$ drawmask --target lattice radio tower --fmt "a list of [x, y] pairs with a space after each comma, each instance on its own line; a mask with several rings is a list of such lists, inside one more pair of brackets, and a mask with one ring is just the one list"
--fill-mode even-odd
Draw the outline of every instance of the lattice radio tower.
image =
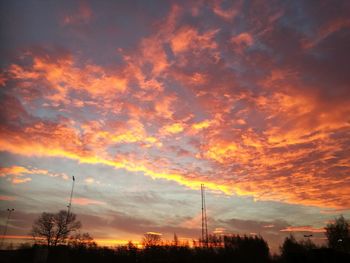
[[205, 193], [205, 189], [204, 184], [201, 184], [201, 189], [202, 207], [202, 245], [207, 247], [208, 245], [208, 236], [207, 221], [206, 208]]

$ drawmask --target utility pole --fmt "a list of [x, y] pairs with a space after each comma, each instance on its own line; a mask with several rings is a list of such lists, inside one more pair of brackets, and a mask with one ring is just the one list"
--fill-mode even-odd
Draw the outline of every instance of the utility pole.
[[205, 189], [204, 184], [201, 184], [201, 189], [202, 207], [202, 244], [203, 246], [203, 242], [206, 247], [208, 247], [208, 237], [207, 220], [206, 210], [205, 193]]
[[68, 220], [70, 213], [71, 209], [72, 201], [73, 194], [75, 181], [75, 177], [73, 175], [72, 180], [72, 188], [71, 190], [69, 203], [67, 207], [68, 207], [66, 222], [67, 224]]
[[10, 220], [11, 213], [16, 209], [11, 208], [13, 209], [9, 209], [8, 207], [7, 212], [8, 210], [8, 215], [5, 227], [3, 234], [1, 243], [0, 248], [2, 248], [4, 241], [4, 239], [7, 233], [9, 218]]

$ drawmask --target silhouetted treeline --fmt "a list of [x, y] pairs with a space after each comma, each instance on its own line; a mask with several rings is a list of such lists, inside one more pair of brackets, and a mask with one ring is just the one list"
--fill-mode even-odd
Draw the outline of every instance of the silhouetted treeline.
[[277, 258], [276, 262], [287, 263], [300, 263], [309, 262], [313, 263], [320, 262], [320, 263], [325, 262], [350, 262], [350, 253], [336, 247], [332, 248], [324, 247], [317, 247], [310, 239], [302, 241], [298, 241], [291, 235], [285, 239], [283, 244], [280, 248], [282, 254]]
[[104, 247], [90, 246], [77, 246], [73, 245], [65, 246], [62, 245], [53, 247], [35, 245], [31, 247], [23, 247], [17, 250], [0, 251], [0, 263], [59, 263], [63, 262], [68, 263], [76, 263], [81, 262], [88, 263], [92, 262], [107, 263], [115, 263], [122, 262], [129, 263], [133, 262], [142, 263], [185, 263], [189, 262], [193, 263], [200, 262], [202, 263], [217, 262], [251, 263], [249, 262], [266, 263], [272, 262], [281, 263], [316, 263], [350, 262], [350, 254], [346, 252], [341, 251], [331, 248], [319, 248], [310, 242], [298, 242], [292, 237], [287, 238], [281, 248], [281, 256], [270, 257], [269, 249], [265, 240], [261, 237], [233, 236], [219, 237], [219, 242], [215, 244], [209, 244], [208, 247], [197, 247], [166, 245], [159, 245], [149, 246], [143, 249], [138, 248], [130, 242], [128, 245], [118, 247], [113, 249]]
[[31, 233], [36, 244], [32, 245], [22, 245], [18, 250], [0, 250], [0, 263], [77, 263], [81, 262], [86, 263], [95, 262], [102, 263], [115, 263], [119, 262], [128, 263], [185, 263], [189, 262], [194, 263], [220, 262], [227, 263], [231, 262], [239, 263], [334, 263], [350, 262], [350, 223], [342, 216], [336, 219], [325, 227], [327, 241], [327, 247], [318, 247], [310, 240], [311, 234], [307, 240], [297, 241], [292, 235], [286, 238], [280, 248], [281, 255], [271, 256], [267, 242], [260, 236], [249, 236], [229, 235], [225, 236], [211, 235], [205, 240], [194, 241], [191, 248], [188, 243], [180, 243], [175, 233], [173, 242], [163, 242], [159, 234], [151, 232], [145, 233], [142, 242], [142, 248], [138, 248], [130, 241], [127, 245], [114, 248], [98, 247], [89, 233], [80, 233], [81, 222], [77, 221], [75, 215], [64, 211], [56, 213], [42, 213], [34, 223]]

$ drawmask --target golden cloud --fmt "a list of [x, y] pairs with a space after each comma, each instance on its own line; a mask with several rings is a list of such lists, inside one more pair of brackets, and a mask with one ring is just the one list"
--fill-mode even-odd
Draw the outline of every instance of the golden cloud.
[[52, 173], [47, 170], [41, 169], [32, 168], [28, 168], [21, 166], [12, 166], [10, 167], [0, 167], [0, 177], [5, 177], [9, 179], [13, 184], [19, 184], [28, 182], [32, 180], [33, 179], [27, 176], [30, 175], [46, 175], [52, 177], [60, 177], [66, 180], [69, 179], [67, 175], [62, 173], [60, 174], [56, 173]]
[[[0, 82], [4, 89], [6, 106], [1, 114], [3, 121], [0, 128], [0, 150], [20, 155], [70, 158], [83, 163], [100, 164], [143, 174], [152, 178], [175, 181], [192, 189], [199, 189], [201, 183], [205, 183], [207, 188], [229, 194], [251, 195], [257, 200], [269, 200], [306, 205], [334, 208], [350, 208], [349, 154], [350, 112], [348, 86], [337, 74], [326, 69], [326, 75], [320, 65], [327, 66], [304, 54], [305, 50], [281, 50], [280, 45], [276, 46], [279, 35], [273, 30], [273, 25], [284, 12], [280, 10], [267, 15], [267, 21], [259, 21], [267, 27], [262, 31], [260, 24], [235, 32], [233, 37], [214, 26], [179, 23], [184, 12], [179, 6], [173, 6], [168, 16], [155, 26], [154, 32], [140, 39], [132, 51], [117, 49], [123, 61], [116, 68], [99, 65], [75, 55], [52, 54], [47, 50], [41, 55], [33, 51], [23, 55], [26, 59], [14, 62], [4, 70]], [[348, 20], [333, 19], [319, 28], [317, 41], [309, 47], [314, 46], [339, 30], [349, 26]], [[224, 19], [223, 24], [235, 18], [241, 4], [224, 10], [218, 1], [211, 6], [213, 14]], [[231, 46], [252, 47], [252, 51], [238, 56]], [[29, 174], [24, 168], [14, 168], [17, 183], [27, 179], [19, 174]], [[278, 54], [279, 60], [261, 47], [265, 45]], [[298, 60], [288, 54], [298, 54]], [[309, 66], [300, 65], [296, 60], [300, 61]], [[280, 60], [287, 62], [282, 65], [278, 64]], [[326, 57], [338, 54], [328, 53]], [[293, 48], [303, 48], [293, 44]], [[182, 151], [187, 155], [176, 154]]]

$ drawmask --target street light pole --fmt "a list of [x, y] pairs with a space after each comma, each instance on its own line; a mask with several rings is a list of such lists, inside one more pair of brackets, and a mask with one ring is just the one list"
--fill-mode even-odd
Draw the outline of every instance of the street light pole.
[[16, 209], [11, 208], [13, 209], [9, 209], [8, 207], [7, 212], [8, 210], [8, 215], [5, 227], [3, 234], [1, 243], [0, 248], [2, 248], [4, 241], [4, 239], [7, 233], [9, 218], [10, 220], [11, 213]]

